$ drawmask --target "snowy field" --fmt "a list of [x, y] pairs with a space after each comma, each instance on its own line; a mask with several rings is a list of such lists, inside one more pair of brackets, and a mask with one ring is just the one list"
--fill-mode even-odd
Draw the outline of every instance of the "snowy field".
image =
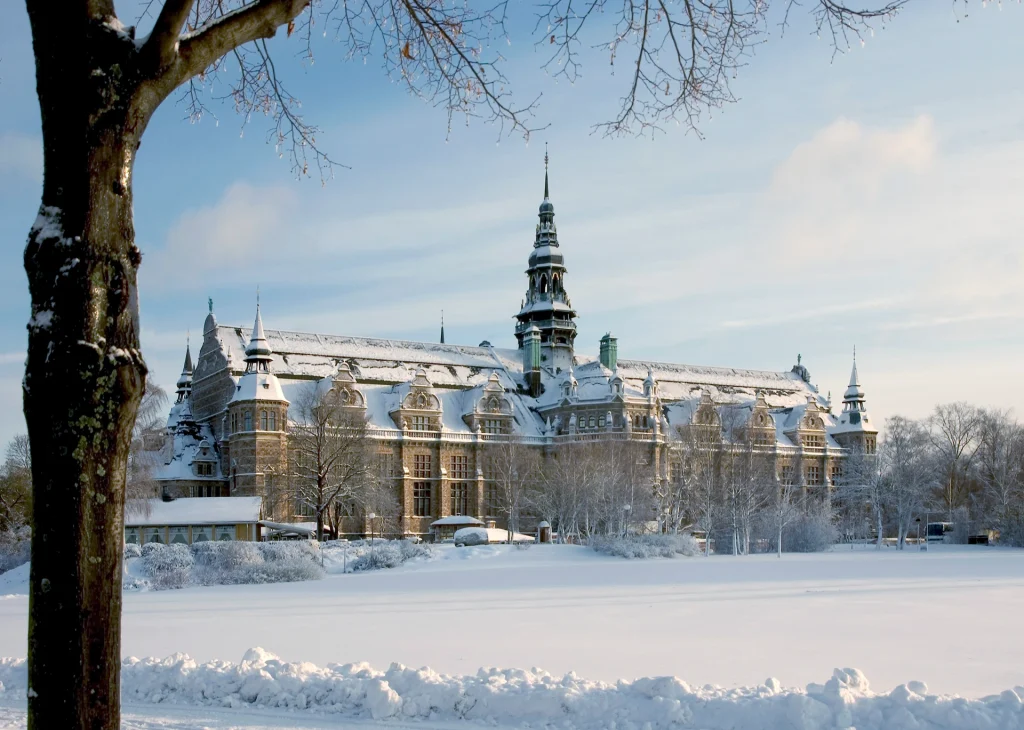
[[[155, 687], [137, 663], [125, 724], [127, 728], [362, 727], [391, 711], [374, 712], [365, 687], [379, 685], [392, 662], [441, 672], [390, 680], [448, 687], [479, 683], [479, 667], [542, 668], [553, 675], [498, 673], [502, 686], [561, 686], [559, 691], [607, 704], [610, 686], [588, 683], [674, 675], [677, 687], [701, 707], [777, 694], [765, 679], [774, 677], [785, 687], [804, 689], [810, 683], [826, 684], [836, 667], [857, 667], [876, 693], [925, 693], [913, 680], [927, 684], [927, 692], [978, 699], [1024, 685], [1024, 551], [944, 546], [927, 553], [841, 549], [827, 554], [626, 561], [567, 546], [441, 548], [435, 559], [377, 573], [332, 575], [318, 582], [249, 586], [200, 587], [125, 595], [123, 652], [126, 657], [165, 657], [180, 652], [201, 663], [217, 659], [238, 663], [250, 648], [259, 646], [286, 661], [328, 665], [366, 662], [370, 667], [345, 669], [349, 690], [359, 684], [365, 718], [341, 721], [301, 711], [177, 707], [158, 711], [145, 706]], [[0, 656], [24, 657], [27, 603], [23, 569], [1, 577], [0, 610]], [[919, 727], [1024, 727], [1024, 713], [1007, 693], [994, 713], [1004, 719], [996, 724], [933, 724]], [[174, 682], [211, 682], [239, 670], [178, 664]], [[272, 674], [280, 687], [327, 670], [273, 664], [249, 669]], [[0, 693], [0, 727], [21, 727], [24, 721], [16, 692]], [[614, 702], [650, 696], [648, 685], [638, 683], [617, 689]], [[859, 675], [840, 676], [829, 691], [863, 690]], [[428, 727], [450, 727], [454, 718], [435, 713]], [[764, 727], [833, 727], [835, 717], [826, 726], [797, 721]], [[502, 709], [475, 718], [503, 723]], [[863, 719], [855, 726], [890, 727]], [[663, 717], [651, 715], [652, 727], [663, 727]], [[629, 716], [646, 713], [630, 703]]]

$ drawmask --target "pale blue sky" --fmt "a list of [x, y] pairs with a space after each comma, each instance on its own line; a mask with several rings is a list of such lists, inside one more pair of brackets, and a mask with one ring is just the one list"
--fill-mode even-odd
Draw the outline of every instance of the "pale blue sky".
[[[248, 325], [260, 284], [267, 327], [426, 340], [435, 340], [442, 307], [449, 342], [514, 346], [513, 317], [525, 289], [525, 267], [542, 190], [543, 142], [550, 144], [552, 196], [569, 273], [565, 285], [580, 316], [578, 349], [594, 353], [604, 331], [618, 335], [622, 357], [765, 369], [788, 369], [801, 352], [816, 384], [839, 400], [849, 374], [851, 348], [856, 343], [861, 376], [875, 417], [925, 415], [936, 402], [960, 399], [1024, 412], [1024, 253], [1024, 100], [1017, 49], [1024, 26], [1024, 9], [1014, 3], [956, 14], [950, 3], [921, 1], [860, 47], [831, 61], [830, 47], [802, 20], [782, 39], [775, 30], [734, 84], [740, 100], [703, 125], [704, 140], [677, 127], [652, 139], [603, 139], [589, 128], [613, 116], [624, 79], [594, 58], [573, 87], [546, 77], [528, 34], [531, 5], [518, 4], [508, 71], [522, 100], [543, 92], [537, 120], [551, 124], [526, 145], [519, 136], [500, 140], [495, 126], [456, 124], [447, 142], [444, 113], [409, 96], [372, 63], [342, 62], [342, 47], [322, 42], [312, 69], [290, 57], [298, 48], [280, 38], [278, 60], [331, 153], [350, 166], [324, 187], [315, 178], [297, 182], [269, 147], [259, 118], [240, 136], [240, 121], [227, 106], [197, 125], [187, 123], [183, 109], [170, 102], [157, 114], [142, 144], [135, 176], [136, 227], [145, 262], [140, 276], [144, 351], [156, 380], [171, 390], [181, 365], [186, 330], [199, 334], [210, 295], [220, 322]], [[27, 20], [19, 4], [0, 31], [0, 308], [0, 397], [2, 441], [21, 430], [20, 383], [29, 306], [21, 255], [38, 203], [40, 180], [39, 124]]]

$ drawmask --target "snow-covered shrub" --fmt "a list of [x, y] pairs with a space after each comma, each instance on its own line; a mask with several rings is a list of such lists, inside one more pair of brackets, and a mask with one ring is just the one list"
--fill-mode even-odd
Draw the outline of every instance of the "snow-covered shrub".
[[[839, 533], [827, 511], [812, 511], [801, 515], [791, 522], [783, 531], [783, 552], [821, 552], [827, 550], [838, 542]], [[777, 545], [772, 548], [777, 550]]]
[[142, 554], [142, 550], [140, 545], [136, 543], [125, 543], [124, 548], [124, 559], [127, 560], [133, 558], [139, 558]]
[[31, 539], [30, 528], [26, 527], [0, 531], [0, 573], [4, 573], [29, 561], [30, 557]]
[[700, 551], [697, 541], [690, 534], [650, 534], [643, 535], [607, 537], [595, 536], [590, 539], [589, 544], [596, 551], [603, 554], [631, 559], [666, 558], [698, 555]]
[[196, 566], [193, 572], [193, 582], [202, 585], [223, 585], [289, 582], [321, 579], [324, 573], [320, 565], [319, 549], [316, 543], [305, 541], [263, 543], [226, 541], [197, 543], [192, 546]]
[[161, 550], [164, 546], [162, 543], [154, 542], [143, 544], [140, 549], [141, 557], [145, 558]]
[[431, 555], [431, 549], [428, 545], [414, 543], [404, 540], [395, 540], [391, 541], [374, 541], [372, 546], [355, 545], [358, 555], [349, 561], [350, 570], [356, 572], [386, 568], [395, 568], [410, 560]]
[[142, 568], [149, 580], [153, 588], [158, 590], [184, 587], [190, 583], [194, 559], [191, 552], [187, 546], [179, 544], [163, 545], [155, 543], [145, 545], [141, 552]]
[[468, 527], [457, 530], [454, 534], [453, 539], [456, 546], [468, 546], [485, 545], [489, 543], [489, 534], [487, 529], [478, 527]]

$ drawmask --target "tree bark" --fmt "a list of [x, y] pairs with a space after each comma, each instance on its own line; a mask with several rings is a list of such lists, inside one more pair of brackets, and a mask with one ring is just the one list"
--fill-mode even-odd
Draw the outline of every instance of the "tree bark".
[[114, 14], [111, 3], [89, 2], [84, 12], [29, 2], [43, 130], [45, 177], [40, 214], [30, 234], [24, 257], [32, 301], [24, 391], [24, 410], [33, 454], [34, 505], [29, 604], [28, 728], [119, 729], [120, 612], [125, 479], [133, 425], [147, 370], [139, 351], [136, 275], [141, 256], [134, 244], [131, 179], [136, 147], [150, 115], [138, 105], [139, 79], [133, 75], [137, 50], [129, 34], [105, 23]]

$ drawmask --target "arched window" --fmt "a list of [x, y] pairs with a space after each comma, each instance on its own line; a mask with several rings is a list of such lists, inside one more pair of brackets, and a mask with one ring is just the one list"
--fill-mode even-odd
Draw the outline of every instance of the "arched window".
[[597, 424], [596, 417], [594, 416], [590, 416], [588, 424], [590, 428], [595, 428]]
[[277, 431], [277, 426], [276, 411], [269, 411], [268, 416], [268, 430], [273, 431]]
[[235, 411], [231, 415], [231, 422], [230, 420], [231, 428], [231, 432], [236, 432], [238, 429], [238, 415]]
[[541, 275], [540, 280], [540, 287], [539, 289], [541, 294], [547, 293], [548, 289], [548, 280], [546, 275]]
[[266, 410], [260, 410], [260, 424], [259, 428], [264, 431], [268, 430], [268, 415]]
[[244, 431], [252, 431], [252, 413], [249, 409], [244, 412]]

